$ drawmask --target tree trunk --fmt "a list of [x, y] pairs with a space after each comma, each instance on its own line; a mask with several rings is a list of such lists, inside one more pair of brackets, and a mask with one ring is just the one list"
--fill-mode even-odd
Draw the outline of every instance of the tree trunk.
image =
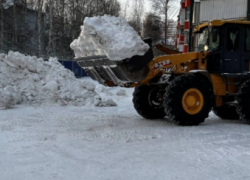
[[54, 50], [53, 49], [52, 37], [53, 29], [53, 0], [49, 0], [49, 39], [48, 43], [47, 56], [49, 57]]
[[30, 54], [29, 49], [29, 43], [28, 38], [29, 40], [28, 35], [29, 37], [28, 30], [28, 11], [27, 4], [27, 0], [24, 0], [24, 4], [25, 8], [24, 12], [25, 20], [25, 35], [24, 33], [25, 39], [25, 46], [24, 44], [25, 48], [24, 49], [25, 53]]
[[42, 45], [41, 42], [41, 29], [42, 19], [41, 15], [42, 9], [42, 0], [38, 0], [38, 16], [37, 20], [38, 32], [38, 49], [37, 56], [40, 57], [41, 55], [42, 50], [40, 49], [42, 49], [41, 46]]
[[168, 4], [169, 0], [166, 0], [165, 5], [165, 31], [164, 29], [165, 33], [164, 40], [166, 46], [167, 44], [167, 39], [168, 25]]
[[17, 40], [17, 20], [16, 5], [16, 0], [14, 0], [13, 3], [14, 4], [13, 7], [13, 34], [12, 41], [13, 39], [12, 44], [12, 48], [15, 52], [17, 49], [16, 50]]
[[61, 49], [60, 47], [61, 51], [61, 57], [64, 58], [65, 58], [64, 55], [64, 50], [65, 52], [64, 47], [64, 27], [65, 29], [64, 25], [65, 26], [64, 22], [65, 24], [65, 18], [64, 14], [65, 8], [65, 4], [64, 0], [61, 0], [61, 7], [62, 5], [61, 10], [62, 24], [61, 32], [60, 45]]
[[0, 52], [3, 52], [4, 51], [3, 44], [4, 38], [3, 40], [4, 35], [2, 34], [4, 34], [3, 19], [4, 18], [3, 15], [3, 6], [1, 2], [0, 7]]

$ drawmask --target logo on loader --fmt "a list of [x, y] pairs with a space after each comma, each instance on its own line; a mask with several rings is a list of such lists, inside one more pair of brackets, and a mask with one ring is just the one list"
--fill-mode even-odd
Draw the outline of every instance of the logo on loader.
[[171, 63], [169, 60], [164, 60], [166, 61], [163, 61], [155, 63], [153, 67], [151, 68], [154, 69], [158, 69], [164, 67], [166, 67], [172, 64]]

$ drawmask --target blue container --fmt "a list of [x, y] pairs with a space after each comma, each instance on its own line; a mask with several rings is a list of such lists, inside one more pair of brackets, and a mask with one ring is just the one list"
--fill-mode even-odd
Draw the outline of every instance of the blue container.
[[80, 67], [79, 66], [76, 62], [72, 62], [72, 70], [74, 73], [76, 77], [83, 77], [82, 74], [82, 68]]
[[70, 70], [74, 73], [75, 77], [79, 78], [82, 77], [87, 76], [87, 74], [84, 70], [84, 69], [81, 68], [77, 63], [78, 62], [72, 61], [65, 61], [59, 60], [59, 61], [65, 68]]

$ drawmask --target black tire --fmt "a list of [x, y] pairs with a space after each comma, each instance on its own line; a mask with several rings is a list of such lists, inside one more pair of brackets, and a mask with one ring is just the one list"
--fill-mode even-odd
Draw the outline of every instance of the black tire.
[[233, 106], [225, 104], [220, 107], [214, 107], [213, 110], [212, 110], [215, 115], [222, 119], [228, 120], [232, 120], [239, 119], [239, 115], [236, 110], [236, 106]]
[[238, 113], [241, 120], [245, 121], [246, 123], [250, 124], [250, 92], [250, 79], [248, 80], [247, 80], [240, 86], [237, 98], [238, 103], [237, 110]]
[[[198, 125], [203, 122], [207, 118], [212, 106], [212, 102], [211, 97], [212, 99], [211, 87], [204, 78], [199, 77], [194, 74], [187, 74], [180, 76], [176, 77], [172, 82], [166, 89], [164, 97], [164, 104], [166, 115], [174, 122], [178, 125], [190, 126], [193, 125]], [[190, 97], [188, 91], [194, 91], [199, 93], [200, 100], [201, 104], [196, 100], [192, 102], [195, 102], [190, 109], [196, 108], [193, 115], [189, 113], [184, 109], [188, 109], [186, 104], [187, 100], [186, 98]], [[193, 95], [193, 92], [189, 93]], [[185, 103], [186, 107], [183, 107]]]
[[[165, 89], [160, 87], [161, 86], [152, 86], [143, 85], [136, 87], [133, 94], [133, 99], [134, 107], [138, 113], [138, 114], [147, 119], [160, 119], [166, 116], [163, 105], [163, 96]], [[159, 93], [163, 94], [162, 95], [162, 97], [157, 97], [157, 92], [159, 96]]]

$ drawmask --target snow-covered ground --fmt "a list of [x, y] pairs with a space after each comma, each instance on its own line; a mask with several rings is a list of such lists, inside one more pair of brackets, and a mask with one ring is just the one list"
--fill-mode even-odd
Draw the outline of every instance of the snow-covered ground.
[[[77, 180], [81, 179], [92, 180], [161, 180], [165, 179], [196, 180], [221, 180], [250, 179], [250, 145], [249, 141], [250, 137], [249, 126], [239, 121], [222, 121], [211, 113], [208, 119], [201, 126], [187, 127], [176, 126], [167, 119], [152, 121], [143, 119], [135, 111], [131, 100], [133, 88], [123, 88], [117, 87], [113, 88], [105, 87], [94, 82], [96, 86], [96, 92], [102, 96], [113, 99], [119, 106], [112, 107], [78, 106], [59, 106], [55, 104], [34, 106], [26, 105], [15, 105], [12, 109], [1, 110], [0, 123], [0, 180]], [[88, 78], [81, 78], [82, 82], [93, 81]]]

